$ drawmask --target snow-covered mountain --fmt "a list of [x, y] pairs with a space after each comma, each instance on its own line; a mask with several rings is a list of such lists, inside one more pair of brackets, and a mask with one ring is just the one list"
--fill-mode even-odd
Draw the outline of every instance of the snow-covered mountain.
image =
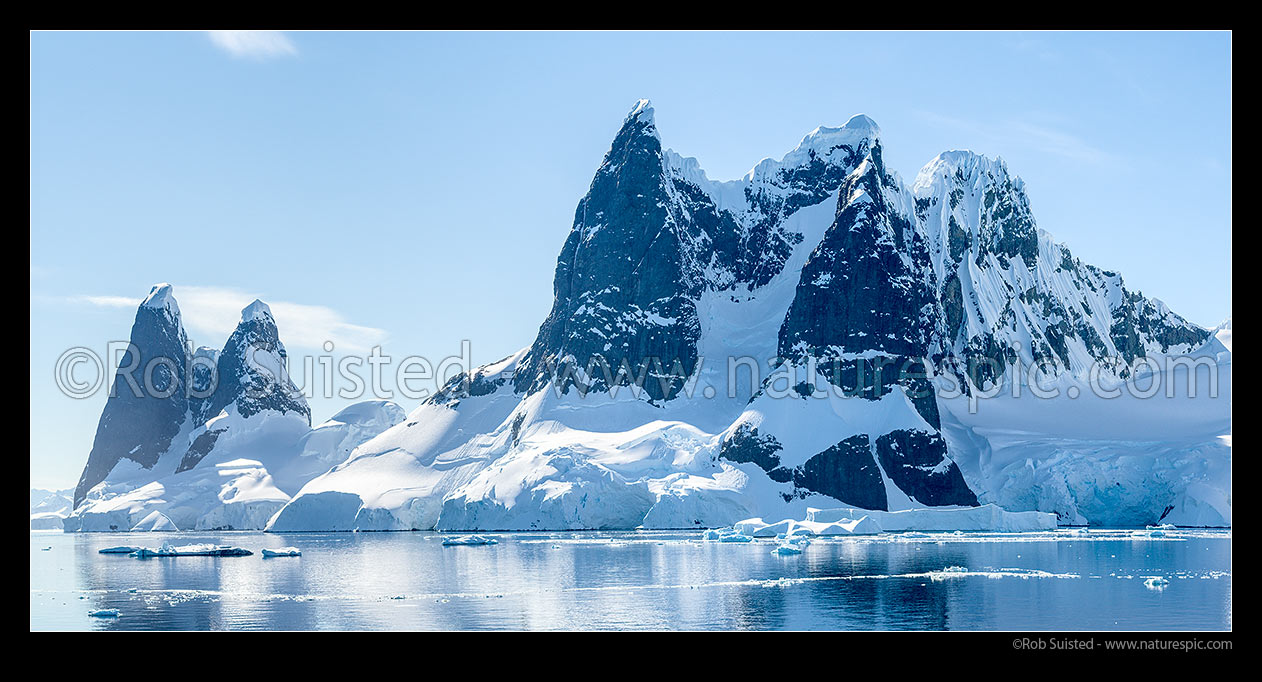
[[[1137, 358], [1190, 352], [1206, 341], [1209, 333], [1173, 313], [1160, 301], [1126, 289], [1120, 275], [1082, 262], [1036, 226], [1022, 180], [1010, 175], [1005, 163], [965, 151], [941, 153], [921, 170], [914, 185], [917, 216], [926, 226], [944, 321], [937, 354], [959, 359], [964, 388], [993, 383], [1019, 358], [1027, 368], [1036, 360], [1047, 365], [1050, 374], [1085, 379], [1092, 365], [1110, 359], [1122, 360], [1121, 367], [1105, 370], [1125, 379]], [[967, 371], [970, 361], [976, 369]]]
[[72, 510], [73, 489], [53, 491], [31, 488], [30, 530], [61, 530], [63, 526], [63, 520]]
[[143, 386], [136, 392], [122, 388], [129, 363], [125, 358], [115, 378], [116, 393], [107, 400], [93, 449], [80, 482], [73, 512], [65, 521], [66, 530], [136, 530], [259, 529], [306, 482], [342, 460], [355, 445], [399, 422], [404, 416], [402, 409], [386, 400], [355, 404], [316, 429], [310, 427], [310, 408], [288, 376], [288, 356], [269, 307], [259, 300], [243, 309], [241, 321], [222, 350], [190, 349], [170, 285], [156, 285], [138, 312], [131, 339], [135, 355], [145, 362], [165, 358], [154, 366], [167, 369], [167, 381], [152, 392]]
[[[1065, 523], [1152, 523], [1163, 519], [1193, 525], [1230, 525], [1230, 349], [1156, 300], [1125, 288], [1119, 275], [1084, 264], [1037, 229], [1023, 185], [1001, 162], [966, 152], [947, 152], [927, 164], [910, 190], [883, 162], [879, 127], [862, 114], [838, 128], [818, 128], [779, 161], [765, 159], [739, 181], [712, 182], [696, 162], [662, 147], [651, 105], [641, 100], [625, 119], [579, 208], [556, 265], [553, 307], [530, 347], [451, 381], [401, 422], [355, 448], [346, 460], [305, 484], [268, 524], [271, 530], [538, 529], [720, 526], [749, 517], [804, 518], [807, 507], [849, 506], [888, 510], [995, 502], [1010, 510], [1054, 510]], [[1103, 372], [1106, 385], [1155, 371], [1135, 363], [1168, 356], [1203, 360], [1223, 392], [1143, 400], [990, 398], [974, 410], [978, 395], [1027, 384], [1030, 361], [1039, 360], [1039, 381], [1081, 393], [1096, 361], [1121, 358]], [[951, 383], [960, 397], [943, 397]]]
[[[110, 396], [100, 419], [94, 443], [84, 470], [74, 493], [75, 507], [82, 503], [90, 489], [102, 482], [121, 463], [144, 469], [153, 469], [168, 450], [182, 446], [182, 435], [191, 430], [198, 407], [190, 404], [187, 382], [189, 342], [182, 323], [179, 307], [168, 284], [157, 284], [140, 305], [132, 328], [128, 347], [112, 385]], [[152, 386], [145, 386], [144, 370], [153, 361]]]

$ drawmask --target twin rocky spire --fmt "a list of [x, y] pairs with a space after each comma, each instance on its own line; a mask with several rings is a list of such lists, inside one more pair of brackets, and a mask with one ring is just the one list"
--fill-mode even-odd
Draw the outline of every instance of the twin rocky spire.
[[129, 348], [116, 372], [110, 395], [101, 416], [91, 453], [74, 494], [75, 506], [123, 460], [129, 460], [142, 469], [154, 470], [162, 460], [181, 471], [194, 466], [200, 457], [187, 457], [188, 444], [181, 439], [231, 406], [244, 418], [265, 409], [302, 415], [310, 425], [310, 409], [301, 393], [294, 387], [287, 372], [287, 354], [268, 305], [256, 300], [243, 310], [241, 320], [222, 351], [205, 348], [192, 349], [183, 326], [179, 308], [170, 284], [157, 284], [139, 307], [130, 335]]

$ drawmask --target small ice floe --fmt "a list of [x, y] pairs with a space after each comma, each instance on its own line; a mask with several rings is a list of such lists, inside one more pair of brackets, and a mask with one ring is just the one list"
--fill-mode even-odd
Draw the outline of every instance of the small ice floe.
[[140, 547], [128, 546], [115, 546], [100, 549], [97, 553], [104, 554], [131, 554], [141, 549]]
[[[966, 567], [955, 565], [951, 565], [937, 571], [931, 571], [925, 574], [931, 581], [936, 583], [949, 580], [967, 577], [971, 574]], [[999, 577], [996, 575], [990, 575], [987, 577]]]
[[772, 552], [773, 555], [784, 556], [799, 555], [803, 553], [803, 549], [801, 544], [785, 542], [785, 543], [778, 545]]
[[298, 548], [292, 547], [280, 547], [282, 548], [273, 549], [265, 548], [260, 551], [263, 558], [290, 557], [296, 557], [301, 556], [301, 552]]
[[719, 540], [721, 537], [720, 531], [716, 529], [707, 529], [703, 534], [702, 539], [708, 541]]
[[91, 611], [87, 614], [91, 617], [100, 618], [118, 618], [121, 612], [117, 609], [100, 609]]
[[753, 538], [744, 534], [735, 532], [727, 534], [721, 536], [718, 541], [725, 543], [745, 543], [752, 542]]
[[492, 537], [477, 535], [467, 535], [469, 536], [450, 537], [442, 540], [442, 546], [468, 546], [491, 545], [498, 544], [498, 540]]
[[1171, 582], [1168, 579], [1158, 576], [1147, 578], [1144, 582], [1145, 587], [1151, 590], [1160, 592], [1167, 588]]
[[811, 537], [806, 535], [791, 535], [782, 535], [777, 538], [781, 544], [785, 544], [803, 547], [807, 546], [811, 544]]
[[40, 550], [42, 551], [49, 551], [53, 548], [50, 546], [49, 547], [45, 547]]
[[130, 555], [139, 558], [188, 556], [212, 556], [217, 557], [246, 556], [253, 555], [251, 551], [241, 548], [223, 545], [203, 544], [196, 544], [180, 546], [174, 546], [165, 541], [160, 548], [138, 548]]

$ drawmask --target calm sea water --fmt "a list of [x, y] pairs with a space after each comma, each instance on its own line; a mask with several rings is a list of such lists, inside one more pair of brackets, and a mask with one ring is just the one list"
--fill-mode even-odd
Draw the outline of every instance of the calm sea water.
[[[32, 630], [407, 629], [690, 629], [699, 630], [932, 629], [1139, 629], [1210, 630], [1231, 628], [1231, 532], [1174, 531], [1161, 538], [1136, 536], [1134, 531], [1057, 532], [1012, 535], [904, 534], [871, 538], [817, 539], [799, 556], [772, 556], [773, 540], [744, 544], [704, 542], [696, 532], [502, 533], [493, 546], [444, 547], [437, 533], [264, 534], [260, 533], [94, 534], [31, 533], [30, 617]], [[253, 549], [255, 556], [234, 558], [189, 557], [146, 559], [96, 553], [99, 548], [122, 544], [157, 546], [165, 539], [177, 544], [211, 542]], [[302, 558], [261, 559], [260, 548], [299, 546]], [[89, 610], [118, 608], [119, 618], [92, 618]], [[1163, 590], [1144, 584], [1155, 575], [1169, 580]]]

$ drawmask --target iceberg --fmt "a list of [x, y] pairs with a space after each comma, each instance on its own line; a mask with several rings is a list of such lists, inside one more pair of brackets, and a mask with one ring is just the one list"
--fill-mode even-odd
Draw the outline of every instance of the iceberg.
[[272, 549], [265, 548], [260, 551], [263, 558], [290, 557], [294, 557], [301, 556], [302, 552], [298, 548], [292, 547], [280, 547], [282, 548]]
[[469, 536], [452, 537], [443, 539], [442, 546], [468, 546], [491, 545], [498, 544], [498, 540], [491, 537], [476, 535], [467, 535]]
[[785, 519], [779, 522], [771, 524], [765, 523], [760, 517], [737, 522], [733, 527], [737, 533], [755, 538], [770, 538], [789, 533], [794, 523], [793, 519]]
[[1009, 512], [994, 504], [988, 504], [976, 507], [938, 507], [886, 512], [847, 508], [822, 509], [808, 508], [806, 521], [820, 523], [837, 523], [866, 516], [884, 532], [922, 531], [941, 532], [945, 531], [1026, 532], [1053, 530], [1057, 528], [1057, 517], [1054, 513], [1033, 511]]
[[159, 548], [139, 548], [130, 555], [139, 558], [189, 556], [212, 556], [216, 557], [239, 556], [250, 556], [254, 552], [241, 548], [223, 545], [205, 544], [195, 544], [179, 546], [174, 546], [165, 541]]

